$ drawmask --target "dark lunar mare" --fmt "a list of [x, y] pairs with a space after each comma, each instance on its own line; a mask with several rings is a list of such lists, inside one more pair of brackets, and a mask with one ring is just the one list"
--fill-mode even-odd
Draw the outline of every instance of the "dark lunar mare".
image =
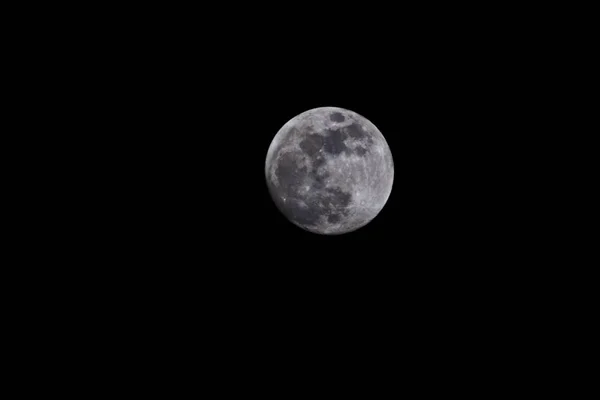
[[339, 188], [327, 188], [326, 191], [328, 194], [328, 205], [342, 213], [348, 213], [346, 208], [349, 204], [351, 199], [351, 194], [346, 192]]
[[344, 142], [346, 135], [343, 131], [337, 130], [327, 129], [325, 137], [323, 147], [324, 151], [330, 154], [336, 155], [348, 150]]
[[349, 212], [347, 208], [351, 199], [351, 194], [344, 191], [338, 188], [326, 188], [326, 193], [321, 200], [323, 204], [322, 209], [320, 210], [323, 215], [327, 215], [328, 222], [333, 223], [339, 222], [343, 217], [348, 216]]
[[[301, 206], [301, 204], [299, 200], [295, 198], [291, 198], [287, 205], [289, 211], [286, 216], [292, 220], [302, 225], [307, 226], [313, 226], [319, 221], [320, 214], [316, 208], [310, 204], [306, 208]], [[286, 213], [284, 209], [284, 214]]]
[[[309, 172], [306, 167], [298, 168], [295, 159], [299, 154], [294, 152], [282, 155], [279, 159], [276, 166], [276, 173], [279, 184], [277, 190], [277, 204], [283, 214], [292, 221], [302, 226], [308, 227], [315, 226], [322, 215], [331, 223], [339, 222], [343, 217], [348, 215], [347, 207], [351, 199], [351, 195], [338, 188], [325, 188], [324, 180], [329, 176], [324, 170], [318, 168], [324, 163], [323, 157], [317, 153], [313, 153], [311, 158], [313, 165]], [[308, 178], [311, 185], [310, 194], [300, 193]], [[285, 204], [281, 198], [286, 197]], [[303, 208], [302, 202], [308, 206]], [[270, 189], [274, 190], [272, 182]], [[306, 147], [311, 151], [312, 147]]]
[[369, 145], [373, 144], [373, 140], [372, 136], [368, 133], [364, 131], [361, 125], [357, 123], [355, 123], [343, 128], [343, 130], [349, 137], [356, 139], [365, 139]]
[[358, 145], [354, 150], [349, 149], [344, 142], [347, 138], [360, 139], [365, 139], [368, 145], [372, 144], [373, 140], [370, 134], [366, 133], [359, 124], [354, 123], [342, 129], [327, 129], [324, 136], [314, 134], [308, 135], [308, 137], [300, 142], [300, 146], [304, 153], [311, 157], [318, 153], [322, 148], [327, 154], [338, 155], [342, 153], [351, 154], [356, 154], [360, 156], [365, 156], [368, 152], [367, 148]]
[[340, 215], [338, 214], [330, 214], [327, 219], [328, 222], [331, 223], [336, 223], [340, 221], [341, 219]]
[[323, 137], [319, 135], [315, 134], [309, 135], [299, 143], [299, 145], [303, 152], [307, 154], [310, 157], [314, 156], [323, 146]]
[[330, 120], [334, 122], [342, 122], [346, 119], [345, 118], [341, 113], [337, 112], [332, 112], [330, 115]]
[[362, 128], [359, 124], [355, 123], [343, 128], [346, 134], [353, 138], [358, 139], [364, 138], [369, 136]]
[[357, 146], [354, 150], [355, 153], [362, 157], [363, 156], [367, 153], [367, 150], [363, 147], [361, 146]]
[[276, 173], [279, 183], [279, 189], [281, 194], [287, 197], [292, 197], [296, 195], [298, 187], [303, 181], [308, 172], [307, 168], [305, 167], [298, 168], [296, 164], [294, 153], [285, 153], [279, 160], [276, 167]]
[[337, 188], [330, 188], [318, 191], [309, 202], [306, 196], [303, 200], [309, 207], [303, 207], [298, 198], [294, 197], [288, 198], [286, 205], [282, 210], [284, 214], [293, 221], [303, 226], [309, 227], [314, 226], [318, 223], [321, 216], [327, 217], [328, 222], [333, 223], [338, 222], [349, 213], [347, 207], [350, 203], [351, 195]]

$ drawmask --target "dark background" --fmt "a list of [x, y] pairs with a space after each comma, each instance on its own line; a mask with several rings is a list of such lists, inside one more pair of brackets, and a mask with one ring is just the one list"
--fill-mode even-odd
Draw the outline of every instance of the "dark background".
[[[553, 138], [539, 124], [555, 121], [543, 100], [552, 97], [555, 85], [540, 54], [560, 41], [534, 22], [544, 20], [543, 10], [501, 9], [430, 5], [386, 9], [292, 5], [287, 9], [227, 4], [225, 11], [193, 6], [186, 9], [146, 3], [140, 6], [58, 11], [68, 23], [50, 18], [36, 5], [36, 11], [52, 28], [33, 35], [32, 45], [20, 48], [35, 59], [22, 62], [35, 90], [22, 92], [46, 111], [23, 119], [42, 122], [41, 138], [21, 135], [50, 159], [33, 174], [48, 185], [24, 182], [38, 191], [29, 201], [36, 224], [21, 224], [46, 245], [38, 247], [28, 241], [19, 253], [26, 288], [10, 299], [9, 309], [31, 301], [31, 312], [19, 312], [21, 320], [36, 324], [23, 335], [35, 353], [36, 345], [58, 353], [44, 359], [53, 364], [66, 358], [62, 344], [74, 350], [74, 366], [97, 364], [103, 373], [146, 388], [148, 377], [174, 375], [177, 380], [224, 381], [222, 388], [267, 386], [314, 373], [329, 379], [337, 372], [374, 375], [378, 381], [405, 380], [422, 390], [469, 388], [475, 380], [493, 389], [529, 379], [539, 363], [553, 366], [554, 346], [547, 333], [561, 330], [555, 313], [573, 313], [561, 300], [567, 296], [559, 282], [566, 267], [554, 268], [541, 257], [555, 254], [542, 232], [556, 223], [544, 197], [532, 195], [550, 175], [538, 156], [561, 158], [544, 147]], [[395, 164], [395, 183], [387, 205], [370, 224], [355, 232], [335, 237], [309, 234], [285, 220], [269, 198], [264, 175], [265, 154], [274, 135], [286, 121], [305, 110], [322, 106], [339, 106], [358, 112], [378, 126], [390, 145]], [[309, 373], [288, 373], [290, 363]], [[44, 262], [28, 262], [35, 255]]]
[[[452, 19], [442, 10], [406, 10], [395, 19], [376, 19], [350, 12], [349, 22], [329, 26], [316, 16], [305, 20], [290, 12], [283, 18], [222, 20], [216, 24], [185, 17], [179, 12], [159, 20], [137, 16], [135, 24], [122, 23], [113, 39], [89, 43], [94, 70], [93, 80], [99, 91], [101, 139], [111, 149], [104, 162], [113, 179], [107, 196], [107, 217], [113, 224], [115, 246], [141, 265], [156, 265], [156, 273], [187, 282], [201, 280], [205, 274], [247, 285], [282, 290], [320, 284], [327, 288], [339, 287], [342, 279], [381, 294], [387, 291], [375, 289], [416, 282], [411, 288], [434, 285], [444, 292], [450, 286], [467, 285], [483, 273], [487, 283], [479, 288], [496, 281], [497, 265], [506, 265], [522, 247], [529, 228], [527, 216], [514, 223], [530, 205], [523, 199], [523, 190], [536, 182], [520, 170], [533, 142], [530, 116], [537, 110], [532, 96], [538, 96], [538, 66], [530, 61], [539, 47], [517, 20], [508, 29], [503, 18], [486, 13], [475, 19], [454, 9]], [[387, 138], [395, 161], [395, 183], [388, 203], [375, 220], [356, 232], [334, 237], [309, 234], [285, 220], [269, 197], [264, 176], [265, 154], [274, 135], [286, 121], [305, 110], [322, 106], [338, 106], [358, 112], [373, 122]]]
[[[78, 65], [98, 95], [92, 111], [97, 143], [90, 152], [101, 151], [97, 168], [101, 184], [93, 191], [94, 248], [85, 255], [99, 261], [89, 285], [104, 282], [102, 299], [111, 299], [123, 323], [186, 335], [212, 334], [215, 339], [228, 341], [230, 348], [255, 353], [259, 345], [299, 343], [295, 336], [327, 341], [341, 352], [349, 333], [380, 337], [371, 343], [382, 351], [393, 336], [416, 348], [454, 352], [458, 342], [482, 343], [499, 333], [509, 340], [512, 334], [500, 321], [507, 318], [527, 324], [534, 312], [522, 303], [539, 277], [530, 248], [536, 207], [526, 194], [536, 183], [536, 170], [522, 168], [535, 142], [535, 97], [540, 95], [540, 67], [530, 60], [539, 48], [535, 34], [517, 34], [519, 20], [509, 23], [498, 14], [483, 12], [475, 19], [461, 10], [419, 10], [383, 11], [377, 16], [349, 9], [334, 22], [313, 13], [285, 12], [283, 16], [254, 19], [240, 11], [237, 19], [202, 11], [128, 15], [117, 28], [103, 28], [115, 34], [87, 40]], [[395, 182], [387, 205], [371, 223], [356, 232], [338, 236], [320, 236], [306, 232], [287, 221], [271, 201], [263, 174], [269, 143], [283, 124], [302, 111], [321, 106], [337, 106], [352, 110], [371, 120], [385, 136], [395, 161]]]
[[[492, 263], [503, 254], [501, 250], [516, 199], [514, 190], [507, 191], [516, 164], [528, 147], [524, 134], [529, 128], [522, 118], [532, 110], [527, 52], [532, 51], [521, 38], [518, 46], [506, 35], [485, 27], [490, 21], [473, 21], [468, 25], [440, 17], [393, 24], [340, 27], [344, 33], [308, 29], [294, 30], [295, 22], [249, 30], [215, 32], [182, 23], [119, 39], [120, 58], [111, 58], [107, 67], [118, 82], [113, 103], [106, 102], [107, 111], [121, 117], [114, 132], [114, 146], [127, 167], [121, 179], [131, 223], [125, 225], [152, 244], [150, 250], [194, 261], [218, 263], [258, 265], [281, 271], [283, 265], [334, 272], [340, 267], [363, 272], [375, 269], [397, 273], [399, 263], [426, 263], [446, 271], [440, 264], [455, 263]], [[395, 163], [395, 184], [387, 206], [373, 222], [357, 232], [337, 237], [318, 236], [303, 231], [285, 220], [270, 200], [264, 178], [264, 160], [272, 137], [287, 120], [307, 109], [327, 105], [348, 108], [365, 116], [379, 127], [391, 147]]]
[[[252, 371], [277, 381], [288, 364], [306, 365], [328, 377], [340, 363], [361, 372], [366, 368], [385, 381], [402, 376], [431, 388], [431, 373], [449, 377], [447, 384], [477, 380], [489, 371], [478, 366], [507, 363], [509, 372], [553, 357], [535, 325], [561, 307], [542, 293], [561, 290], [545, 282], [561, 273], [540, 261], [540, 253], [553, 254], [538, 232], [553, 224], [552, 213], [544, 213], [544, 200], [532, 195], [546, 173], [536, 156], [544, 153], [549, 134], [539, 129], [540, 121], [553, 121], [540, 100], [554, 90], [537, 55], [545, 44], [554, 45], [531, 21], [542, 18], [540, 10], [528, 16], [524, 10], [482, 10], [425, 6], [420, 10], [400, 8], [377, 10], [347, 6], [319, 11], [304, 5], [293, 10], [256, 9], [256, 5], [219, 11], [196, 7], [170, 10], [146, 4], [141, 8], [82, 12], [74, 25], [60, 24], [52, 28], [65, 34], [35, 37], [45, 50], [31, 71], [50, 87], [35, 101], [59, 106], [38, 119], [58, 133], [43, 136], [69, 156], [51, 160], [64, 166], [62, 174], [42, 168], [52, 186], [38, 197], [53, 221], [34, 233], [48, 242], [47, 250], [27, 249], [43, 256], [42, 272], [24, 271], [50, 294], [33, 307], [49, 317], [34, 332], [54, 332], [64, 341], [82, 343], [81, 359], [108, 359], [110, 372], [122, 368], [126, 380], [135, 372], [171, 370], [179, 377], [197, 378], [196, 365], [205, 365], [212, 374], [225, 380], [236, 369], [256, 384]], [[273, 137], [286, 121], [307, 109], [332, 105], [352, 110], [371, 120], [384, 134], [394, 156], [395, 182], [387, 205], [371, 223], [355, 232], [339, 236], [321, 236], [302, 231], [284, 218], [269, 197], [264, 175], [265, 155]]]

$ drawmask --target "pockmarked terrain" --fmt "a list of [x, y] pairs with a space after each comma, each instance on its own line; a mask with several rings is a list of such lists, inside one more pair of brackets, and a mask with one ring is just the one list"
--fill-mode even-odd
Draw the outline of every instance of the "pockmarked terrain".
[[276, 134], [268, 150], [265, 166], [265, 174], [270, 193], [279, 210], [293, 223], [308, 231], [321, 234], [340, 234], [353, 231], [367, 225], [384, 207], [391, 193], [394, 177], [394, 166], [391, 151], [384, 137], [375, 125], [364, 117], [352, 111], [335, 107], [322, 107], [306, 111], [289, 120]]

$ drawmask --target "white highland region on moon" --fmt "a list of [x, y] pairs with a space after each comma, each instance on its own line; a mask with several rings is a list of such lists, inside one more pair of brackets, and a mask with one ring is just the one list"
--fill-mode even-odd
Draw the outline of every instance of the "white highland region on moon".
[[266, 180], [273, 200], [279, 209], [291, 222], [308, 231], [321, 234], [340, 234], [353, 231], [369, 223], [384, 207], [390, 195], [394, 178], [394, 166], [390, 149], [384, 137], [377, 127], [364, 117], [352, 111], [336, 107], [322, 107], [306, 111], [289, 120], [275, 135], [268, 150], [265, 165]]

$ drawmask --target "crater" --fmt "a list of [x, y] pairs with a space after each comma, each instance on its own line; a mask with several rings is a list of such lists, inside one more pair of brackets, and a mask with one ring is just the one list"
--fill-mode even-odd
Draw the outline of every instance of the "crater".
[[330, 114], [330, 120], [334, 122], [342, 122], [346, 119], [345, 118], [341, 113], [337, 112], [334, 112]]

